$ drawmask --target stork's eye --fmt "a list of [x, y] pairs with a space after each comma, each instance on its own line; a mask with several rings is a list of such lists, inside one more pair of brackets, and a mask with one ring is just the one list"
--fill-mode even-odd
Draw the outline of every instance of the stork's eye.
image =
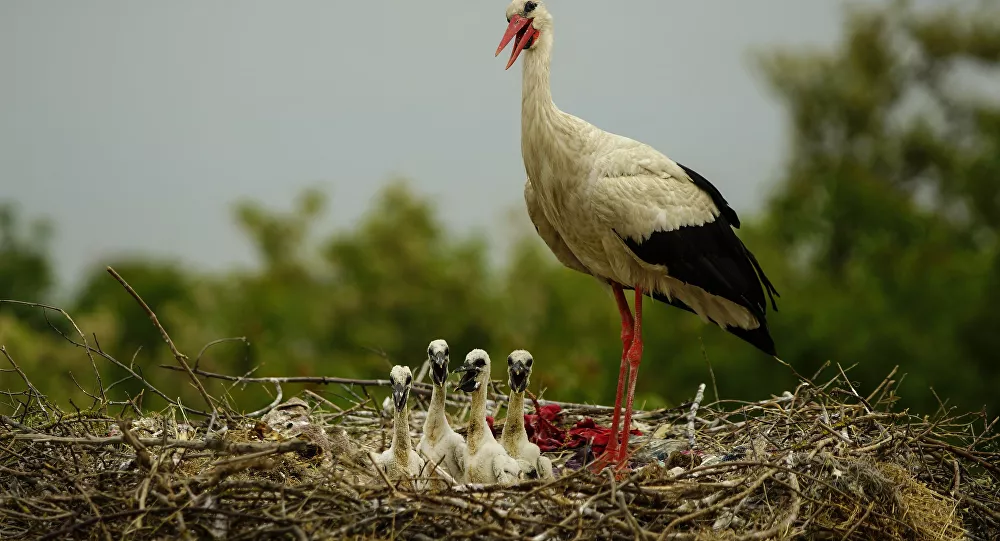
[[449, 350], [450, 349], [446, 348], [444, 350], [444, 355], [447, 356], [449, 355]]
[[527, 14], [533, 11], [537, 6], [536, 2], [530, 1], [525, 4], [524, 9], [524, 13]]
[[430, 347], [427, 351], [428, 356], [431, 356], [433, 353], [433, 349], [431, 348]]
[[510, 365], [514, 362], [513, 361], [512, 357], [508, 356], [507, 360], [507, 364]]
[[529, 357], [526, 361], [526, 366], [530, 368], [532, 366], [533, 360], [533, 359]]
[[406, 385], [410, 385], [412, 381], [412, 375], [408, 375], [406, 381]]
[[474, 365], [481, 368], [484, 367], [486, 363], [485, 360], [480, 358], [475, 361]]

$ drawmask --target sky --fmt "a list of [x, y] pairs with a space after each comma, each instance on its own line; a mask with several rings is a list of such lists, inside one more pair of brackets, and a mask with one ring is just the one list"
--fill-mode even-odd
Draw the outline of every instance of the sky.
[[[426, 2], [301, 0], [274, 2], [259, 0], [141, 2], [114, 0], [76, 2], [0, 0], [0, 201], [16, 201], [23, 216], [48, 218], [56, 225], [52, 251], [64, 289], [77, 283], [87, 271], [125, 253], [177, 260], [192, 268], [216, 270], [254, 264], [252, 248], [233, 224], [232, 203], [245, 197], [285, 210], [304, 187], [320, 186], [332, 196], [328, 228], [350, 227], [389, 178], [405, 174], [419, 193], [430, 196], [447, 225], [457, 232], [484, 231], [499, 246], [510, 231], [504, 222], [511, 213], [527, 222], [522, 200], [524, 173], [519, 144], [520, 64], [504, 72], [505, 55], [493, 56], [506, 27], [504, 0]], [[710, 178], [742, 215], [753, 215], [780, 173], [787, 147], [784, 113], [753, 67], [752, 52], [777, 47], [825, 47], [838, 41], [844, 2], [831, 0], [702, 1], [662, 0], [546, 0], [556, 22], [552, 85], [558, 107], [602, 128], [643, 141]]]

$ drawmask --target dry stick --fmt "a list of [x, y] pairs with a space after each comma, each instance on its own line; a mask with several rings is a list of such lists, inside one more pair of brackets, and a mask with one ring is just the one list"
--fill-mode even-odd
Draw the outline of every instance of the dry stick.
[[714, 400], [718, 401], [720, 397], [717, 386], [716, 379], [712, 365], [705, 349], [703, 341], [699, 335], [699, 342], [701, 346], [702, 355], [708, 367], [709, 372], [710, 376], [713, 386]]
[[694, 450], [695, 446], [695, 420], [698, 410], [703, 399], [706, 385], [702, 382], [699, 386], [687, 417], [687, 426], [686, 430], [687, 434], [689, 450]]
[[865, 407], [866, 413], [872, 413], [872, 409], [871, 406], [865, 398], [859, 395], [859, 394], [853, 386], [842, 367], [841, 367], [840, 363], [837, 363], [837, 367], [842, 377], [844, 382], [848, 387], [855, 397], [859, 399]]
[[[44, 405], [42, 400], [43, 396], [34, 386], [25, 374], [9, 354], [4, 346], [0, 346], [0, 352], [10, 363], [26, 384], [31, 393], [33, 393], [36, 400], [41, 410], [46, 415], [46, 419], [50, 419], [49, 414]], [[30, 398], [28, 403], [30, 406]]]
[[304, 390], [304, 394], [313, 398], [318, 401], [323, 403], [339, 412], [344, 412], [343, 408], [342, 408], [326, 398], [308, 389]]
[[201, 359], [208, 349], [215, 345], [228, 342], [242, 342], [249, 346], [249, 343], [244, 335], [239, 337], [234, 337], [218, 339], [208, 342], [199, 352], [195, 360], [194, 368], [197, 369]]
[[[973, 461], [985, 468], [994, 474], [1000, 476], [1000, 467], [980, 458], [965, 450], [954, 446], [946, 442], [928, 436], [925, 440], [927, 445], [942, 448], [952, 453]], [[927, 432], [913, 439], [921, 439]]]
[[399, 493], [394, 485], [390, 481], [386, 475], [378, 465], [375, 461], [371, 453], [366, 454], [373, 468], [379, 475], [391, 491], [394, 496], [399, 496]]
[[847, 541], [851, 536], [865, 521], [873, 509], [876, 502], [872, 500], [869, 504], [866, 510], [862, 516], [849, 528], [841, 538], [841, 541]]
[[[279, 453], [294, 451], [303, 451], [316, 444], [302, 440], [291, 440], [278, 443], [254, 442], [232, 443], [216, 440], [209, 441], [201, 440], [189, 440], [154, 438], [137, 438], [133, 441], [149, 447], [182, 448], [196, 450], [214, 450], [218, 452], [234, 454], [241, 454], [265, 451], [271, 451]], [[38, 433], [14, 434], [11, 440], [55, 444], [94, 446], [117, 445], [129, 442], [122, 436], [98, 437], [76, 437], [54, 436]]]
[[[25, 306], [43, 308], [43, 315], [45, 310], [51, 310], [62, 314], [70, 323], [79, 335], [86, 346], [87, 341], [85, 336], [79, 327], [66, 311], [62, 309], [52, 306], [39, 303], [11, 300], [4, 300], [0, 299], [0, 305], [5, 303]], [[104, 387], [99, 369], [89, 347], [86, 350], [88, 357], [91, 362], [94, 371], [97, 384], [100, 394], [104, 399]], [[53, 326], [49, 322], [50, 327]]]
[[280, 383], [275, 382], [274, 384], [276, 388], [276, 397], [269, 405], [259, 410], [245, 414], [245, 417], [250, 417], [252, 418], [262, 416], [268, 413], [280, 404], [283, 397], [282, 387], [281, 387]]
[[[81, 344], [74, 341], [64, 334], [60, 333], [62, 337], [75, 346], [87, 349], [90, 352], [96, 353], [103, 358], [129, 373], [132, 377], [141, 383], [147, 388], [159, 396], [168, 403], [187, 412], [207, 417], [211, 416], [211, 413], [186, 406], [172, 399], [153, 385], [129, 366], [124, 364], [105, 352], [96, 349], [86, 344]], [[112, 388], [109, 385], [108, 389]]]
[[167, 332], [159, 322], [156, 315], [139, 295], [112, 267], [108, 266], [106, 269], [126, 290], [143, 309], [160, 332], [161, 336], [167, 344], [176, 360], [188, 374], [193, 383], [209, 407], [215, 412], [216, 410], [215, 404], [200, 381], [187, 363], [187, 357], [179, 351]]
[[898, 370], [899, 366], [897, 364], [877, 387], [865, 398], [869, 403], [874, 400], [876, 395], [885, 387], [891, 384], [891, 378], [895, 375]]
[[103, 519], [100, 510], [94, 503], [92, 498], [88, 495], [86, 490], [78, 481], [74, 481], [73, 485], [80, 493], [82, 497], [87, 503], [91, 510], [99, 521], [98, 521], [105, 539], [108, 541], [112, 541], [112, 537]]
[[660, 539], [666, 539], [669, 531], [676, 526], [701, 516], [718, 510], [751, 494], [756, 490], [768, 479], [778, 471], [777, 469], [771, 469], [756, 480], [745, 490], [735, 495], [715, 503], [710, 506], [677, 518], [666, 526], [661, 535]]
[[[800, 494], [800, 487], [796, 475], [793, 473], [789, 475], [789, 482], [792, 490], [791, 495], [792, 499], [791, 508], [785, 516], [779, 523], [768, 529], [763, 531], [750, 532], [737, 538], [740, 541], [746, 541], [772, 538], [780, 532], [788, 529], [798, 517], [801, 503]], [[867, 512], [864, 518], [863, 516], [860, 522], [867, 517]]]
[[[360, 379], [323, 376], [264, 377], [249, 377], [235, 376], [211, 372], [200, 369], [191, 369], [194, 374], [208, 378], [247, 383], [267, 383], [304, 384], [308, 383], [354, 385], [361, 387], [387, 387], [392, 385], [391, 381], [387, 379]], [[546, 405], [553, 404], [565, 409], [570, 408], [605, 410], [611, 411], [613, 407], [609, 406], [585, 404], [539, 399], [539, 405]], [[421, 383], [413, 382], [411, 392], [428, 395], [432, 392], [433, 385], [428, 383]], [[472, 398], [462, 395], [451, 394], [448, 398], [457, 402], [470, 402]], [[182, 372], [185, 368], [169, 365], [159, 365], [160, 368]], [[509, 401], [509, 396], [499, 395], [495, 397], [501, 402]], [[366, 400], [358, 396], [358, 401]], [[680, 406], [671, 410], [681, 409]]]

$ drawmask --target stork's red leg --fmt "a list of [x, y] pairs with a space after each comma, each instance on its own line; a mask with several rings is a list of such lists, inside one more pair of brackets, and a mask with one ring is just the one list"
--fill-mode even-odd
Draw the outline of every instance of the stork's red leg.
[[623, 431], [620, 439], [619, 454], [616, 461], [620, 466], [624, 466], [627, 462], [630, 426], [633, 410], [633, 405], [638, 368], [641, 361], [643, 349], [642, 334], [642, 291], [639, 287], [635, 287], [635, 301], [634, 334], [632, 342], [627, 354], [627, 358], [630, 369]]
[[621, 286], [613, 283], [612, 288], [621, 318], [621, 337], [623, 348], [615, 402], [611, 432], [608, 444], [604, 453], [595, 463], [595, 470], [603, 469], [606, 465], [617, 462], [618, 448], [618, 433], [621, 409], [621, 405], [626, 377], [626, 370], [628, 366], [627, 354], [632, 344], [634, 332], [634, 324], [632, 314]]

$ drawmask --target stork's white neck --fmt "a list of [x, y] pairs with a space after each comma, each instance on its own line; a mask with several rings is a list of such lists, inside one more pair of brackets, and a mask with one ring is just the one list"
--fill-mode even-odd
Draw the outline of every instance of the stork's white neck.
[[522, 87], [522, 127], [525, 128], [537, 122], [545, 123], [550, 120], [558, 111], [552, 100], [550, 81], [550, 68], [553, 39], [551, 27], [544, 32], [540, 34], [534, 47], [524, 53], [523, 64]]
[[[587, 155], [586, 123], [558, 109], [552, 99], [549, 76], [553, 36], [550, 24], [540, 35], [537, 44], [525, 54], [522, 84], [521, 150], [527, 174], [538, 190], [539, 197], [544, 199], [550, 196], [552, 190], [566, 190], [572, 187], [566, 183], [585, 181], [590, 166], [580, 159]], [[562, 184], [558, 186], [552, 184], [554, 178], [547, 178], [544, 171], [560, 171]]]

